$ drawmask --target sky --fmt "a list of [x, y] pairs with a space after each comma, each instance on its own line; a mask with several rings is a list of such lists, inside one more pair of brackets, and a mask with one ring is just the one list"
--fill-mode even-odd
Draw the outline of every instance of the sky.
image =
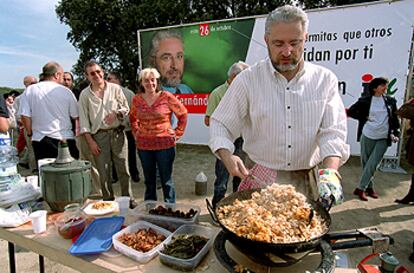
[[78, 59], [79, 53], [70, 43], [66, 38], [70, 29], [67, 25], [60, 23], [54, 9], [59, 0], [0, 0], [0, 86], [15, 88], [23, 88], [23, 77], [27, 75], [33, 75], [37, 77], [41, 72], [43, 65], [52, 60], [60, 63], [65, 71], [70, 71], [72, 67]]

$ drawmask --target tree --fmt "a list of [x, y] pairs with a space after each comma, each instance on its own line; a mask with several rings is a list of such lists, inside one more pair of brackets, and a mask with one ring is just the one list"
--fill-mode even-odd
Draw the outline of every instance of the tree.
[[125, 85], [135, 90], [137, 80], [136, 75], [139, 64], [137, 37], [137, 29], [143, 29], [205, 21], [266, 14], [279, 6], [295, 3], [307, 9], [350, 4], [373, 1], [374, 0], [299, 0], [295, 1], [291, 0], [180, 0], [173, 1], [167, 0], [61, 0], [56, 8], [56, 12], [61, 22], [67, 24], [71, 29], [68, 35], [68, 39], [80, 52], [80, 56], [74, 68], [74, 74], [78, 76], [83, 75], [83, 65], [87, 60], [94, 59], [101, 63], [106, 70], [117, 70], [123, 78]]
[[291, 0], [278, 0], [274, 1], [260, 0], [245, 0], [241, 1], [231, 0], [214, 0], [210, 1], [200, 0], [161, 0], [157, 1], [147, 0], [63, 0], [56, 6], [56, 12], [61, 22], [67, 24], [71, 29], [68, 35], [68, 39], [80, 52], [79, 58], [73, 69], [74, 74], [78, 76], [83, 75], [83, 65], [87, 60], [95, 59], [107, 70], [117, 69], [127, 85], [134, 90], [136, 85], [136, 74], [139, 63], [137, 39], [137, 29], [143, 29], [204, 21], [262, 14], [267, 13], [279, 5], [291, 4]]
[[378, 0], [299, 0], [298, 2], [306, 9], [312, 9], [317, 8], [328, 7], [339, 6], [348, 5], [366, 2], [371, 2], [376, 1]]

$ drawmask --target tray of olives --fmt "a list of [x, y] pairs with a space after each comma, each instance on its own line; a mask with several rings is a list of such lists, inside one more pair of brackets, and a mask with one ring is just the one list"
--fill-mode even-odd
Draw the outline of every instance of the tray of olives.
[[200, 207], [196, 206], [176, 203], [174, 204], [156, 201], [144, 201], [132, 211], [131, 215], [137, 217], [137, 220], [142, 220], [147, 221], [154, 224], [167, 229], [171, 231], [175, 231], [179, 226], [186, 224], [193, 224], [198, 222], [198, 218], [200, 213]]

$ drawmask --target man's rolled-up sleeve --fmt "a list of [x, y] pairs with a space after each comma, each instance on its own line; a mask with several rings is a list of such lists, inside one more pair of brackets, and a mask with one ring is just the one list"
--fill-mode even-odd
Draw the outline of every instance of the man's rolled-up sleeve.
[[332, 75], [332, 78], [329, 82], [327, 88], [329, 88], [329, 93], [324, 114], [318, 135], [318, 142], [320, 149], [320, 155], [322, 159], [332, 156], [340, 157], [343, 165], [349, 158], [350, 154], [350, 150], [349, 146], [346, 142], [347, 132], [347, 118], [345, 108], [344, 106], [338, 90], [338, 83], [336, 77]]
[[80, 132], [81, 134], [86, 133], [91, 133], [91, 124], [89, 119], [88, 104], [88, 99], [86, 95], [87, 92], [82, 92], [80, 96], [78, 104], [79, 108], [79, 116], [80, 128]]
[[247, 100], [246, 89], [241, 78], [237, 77], [232, 83], [213, 113], [210, 120], [210, 133], [209, 146], [213, 153], [217, 156], [217, 150], [222, 149], [226, 149], [233, 153], [234, 151], [234, 140], [240, 136], [242, 128], [247, 111]]

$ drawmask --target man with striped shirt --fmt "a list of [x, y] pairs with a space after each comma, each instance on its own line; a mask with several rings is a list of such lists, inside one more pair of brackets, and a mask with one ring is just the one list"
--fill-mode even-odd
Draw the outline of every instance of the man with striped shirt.
[[[308, 19], [306, 13], [297, 7], [283, 6], [270, 13], [266, 21], [264, 38], [268, 48], [269, 57], [242, 72], [234, 81], [214, 112], [210, 120], [210, 148], [224, 163], [230, 174], [244, 179], [238, 189], [252, 188], [275, 182], [285, 184], [293, 184], [298, 191], [316, 201], [320, 196], [324, 199], [329, 199], [333, 196], [336, 203], [340, 203], [343, 197], [338, 168], [349, 158], [349, 147], [346, 143], [347, 128], [345, 111], [338, 89], [338, 82], [336, 77], [330, 70], [304, 61], [303, 56], [304, 46], [307, 36]], [[253, 166], [249, 171], [240, 158], [233, 154], [234, 147], [233, 142], [241, 134], [244, 140], [243, 150], [248, 154]]]

